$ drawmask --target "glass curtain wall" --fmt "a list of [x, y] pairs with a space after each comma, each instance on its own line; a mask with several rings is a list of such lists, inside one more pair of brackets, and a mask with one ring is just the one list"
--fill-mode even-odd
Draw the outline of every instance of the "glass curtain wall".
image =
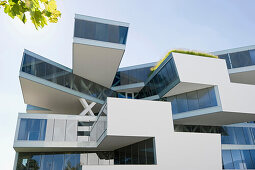
[[222, 168], [225, 169], [255, 169], [255, 150], [222, 150]]
[[250, 66], [255, 65], [255, 50], [247, 50], [245, 51], [230, 53], [219, 55], [219, 58], [227, 60], [226, 61], [227, 67], [228, 69], [235, 68]]
[[190, 92], [177, 95], [165, 98], [162, 100], [170, 101], [171, 103], [172, 109], [172, 113], [175, 114], [195, 110], [206, 108], [215, 106], [219, 105], [217, 103], [216, 95], [214, 87], [210, 88], [208, 88]]
[[151, 71], [150, 70], [151, 67], [145, 67], [146, 68], [129, 69], [131, 70], [119, 71], [117, 72], [113, 82], [113, 85], [111, 86], [117, 86], [131, 84], [143, 82], [145, 82], [147, 78], [148, 78]]
[[156, 164], [154, 141], [154, 138], [150, 138], [150, 139], [121, 148], [114, 151], [114, 163], [115, 165], [124, 164]]
[[165, 63], [163, 61], [162, 66], [163, 64], [162, 68], [157, 68], [160, 70], [154, 70], [158, 72], [154, 75], [153, 74], [150, 76], [153, 76], [145, 85], [139, 92], [137, 96], [134, 97], [139, 99], [151, 96], [157, 95], [162, 92], [162, 91], [168, 87], [172, 86], [170, 85], [174, 86], [174, 83], [179, 80], [178, 74], [176, 68], [173, 57], [171, 58]]
[[108, 97], [117, 97], [117, 92], [113, 91], [112, 90], [100, 85], [83, 78], [56, 66], [31, 56], [27, 54], [24, 54], [23, 62], [22, 64], [21, 71], [43, 79], [71, 89], [99, 99], [105, 101], [107, 96]]
[[94, 22], [84, 20], [76, 19], [75, 20], [75, 24], [74, 37], [89, 39], [107, 42], [122, 44], [126, 44], [127, 35], [128, 31], [128, 27], [112, 25]]

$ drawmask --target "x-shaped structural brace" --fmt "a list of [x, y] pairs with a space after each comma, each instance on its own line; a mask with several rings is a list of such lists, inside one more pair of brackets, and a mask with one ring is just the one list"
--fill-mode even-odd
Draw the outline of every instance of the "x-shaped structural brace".
[[93, 116], [95, 116], [92, 110], [91, 111], [92, 107], [97, 103], [93, 102], [89, 105], [85, 99], [81, 98], [79, 99], [81, 103], [84, 108], [84, 110], [79, 114], [83, 116], [84, 116], [88, 114], [88, 115]]

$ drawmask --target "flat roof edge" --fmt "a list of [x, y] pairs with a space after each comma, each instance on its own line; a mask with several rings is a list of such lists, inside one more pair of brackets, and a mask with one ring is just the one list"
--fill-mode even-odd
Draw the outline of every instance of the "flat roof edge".
[[101, 23], [112, 25], [127, 27], [129, 27], [130, 24], [129, 23], [123, 22], [112, 20], [106, 19], [95, 17], [84, 15], [79, 14], [75, 14], [75, 19], [79, 19], [89, 21]]

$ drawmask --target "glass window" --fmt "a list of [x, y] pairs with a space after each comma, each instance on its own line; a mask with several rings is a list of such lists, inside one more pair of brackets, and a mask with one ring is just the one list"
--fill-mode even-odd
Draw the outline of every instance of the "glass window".
[[194, 110], [199, 109], [199, 104], [198, 100], [197, 91], [193, 91], [195, 92], [191, 92], [187, 93], [187, 98], [188, 106], [188, 110]]
[[177, 103], [176, 96], [171, 96], [173, 97], [166, 98], [168, 99], [166, 100], [171, 102], [172, 111], [172, 114], [174, 114], [178, 113], [178, 108]]
[[255, 50], [251, 50], [249, 51], [251, 59], [253, 66], [255, 63]]
[[138, 150], [138, 144], [134, 144], [133, 146], [132, 144], [132, 164], [138, 164], [139, 163]]
[[225, 59], [227, 66], [228, 70], [229, 68], [230, 70], [231, 66], [228, 54], [223, 54], [225, 55], [219, 55], [218, 57], [221, 59]]
[[54, 168], [52, 169], [57, 170], [63, 170], [64, 166], [64, 154], [56, 154], [58, 155], [53, 155], [53, 166]]
[[118, 43], [119, 43], [119, 27], [114, 25], [108, 25], [108, 38], [109, 42]]
[[228, 144], [238, 144], [235, 134], [234, 129], [235, 131], [234, 127], [228, 127], [224, 127], [224, 130], [226, 128], [226, 130], [228, 138]]
[[81, 170], [80, 159], [80, 154], [65, 154], [65, 169], [80, 170]]
[[126, 156], [125, 160], [125, 164], [131, 164], [131, 146], [127, 146], [126, 149], [126, 155], [125, 158]]
[[250, 130], [251, 129], [247, 127], [243, 127], [244, 136], [245, 138], [246, 144], [251, 145], [255, 144], [254, 143], [252, 134]]
[[246, 144], [244, 135], [242, 127], [234, 127], [236, 139], [237, 139], [237, 143], [240, 144], [244, 144], [242, 145]]
[[[250, 150], [251, 160], [252, 158], [253, 165], [255, 165], [255, 150]], [[255, 169], [255, 168], [254, 167], [254, 169]]]
[[209, 91], [210, 100], [211, 106], [217, 106], [217, 100], [216, 96], [215, 87], [210, 88], [208, 89]]
[[120, 156], [119, 158], [120, 154], [119, 156], [119, 150], [115, 150], [114, 153], [114, 164], [116, 165], [120, 164]]
[[146, 158], [145, 143], [143, 142], [141, 142], [137, 145], [139, 145], [139, 164], [146, 164]]
[[252, 61], [251, 60], [249, 51], [241, 51], [243, 52], [230, 53], [231, 63], [232, 63], [232, 67], [235, 68], [241, 67], [248, 66], [252, 65]]
[[125, 162], [125, 148], [121, 148], [120, 150], [119, 148], [120, 160], [120, 164], [125, 164], [126, 160]]
[[188, 107], [186, 93], [182, 94], [176, 96], [177, 102], [178, 112], [184, 112], [188, 111]]
[[233, 161], [232, 158], [230, 150], [222, 150], [222, 155], [223, 165], [223, 169], [234, 169]]
[[235, 170], [236, 169], [244, 169], [243, 163], [241, 155], [240, 150], [231, 150], [232, 157]]
[[18, 138], [18, 140], [44, 140], [45, 138], [46, 128], [47, 120], [43, 119], [25, 119], [21, 118], [20, 123]]
[[205, 108], [210, 106], [210, 98], [208, 89], [200, 89], [202, 90], [198, 90], [199, 107], [200, 108]]
[[255, 169], [255, 165], [253, 164], [249, 150], [241, 150], [241, 154], [243, 159], [244, 167], [246, 169]]
[[44, 170], [53, 170], [53, 155], [42, 155], [41, 162], [41, 169]]
[[95, 39], [101, 41], [108, 41], [108, 28], [106, 24], [98, 23], [96, 23], [96, 26]]
[[154, 152], [155, 154], [153, 145], [154, 139], [152, 138], [146, 141], [146, 160], [147, 164], [155, 164], [155, 161], [154, 154]]

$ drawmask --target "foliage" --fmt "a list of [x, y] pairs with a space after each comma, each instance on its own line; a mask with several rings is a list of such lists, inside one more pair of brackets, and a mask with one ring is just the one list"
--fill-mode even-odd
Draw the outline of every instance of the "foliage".
[[4, 8], [4, 12], [7, 14], [12, 18], [18, 17], [24, 24], [25, 22], [26, 24], [28, 12], [30, 14], [30, 18], [36, 29], [41, 28], [48, 24], [48, 21], [52, 23], [57, 23], [59, 18], [61, 17], [61, 13], [60, 12], [57, 8], [56, 1], [54, 0], [6, 0], [2, 1], [0, 0], [0, 8], [2, 7]]
[[155, 66], [150, 69], [152, 72], [156, 70], [161, 64], [172, 52], [185, 54], [194, 55], [205, 57], [216, 58], [217, 58], [219, 57], [211, 54], [195, 51], [189, 50], [174, 49], [170, 51], [169, 51], [165, 57], [163, 58], [158, 62], [157, 63]]

